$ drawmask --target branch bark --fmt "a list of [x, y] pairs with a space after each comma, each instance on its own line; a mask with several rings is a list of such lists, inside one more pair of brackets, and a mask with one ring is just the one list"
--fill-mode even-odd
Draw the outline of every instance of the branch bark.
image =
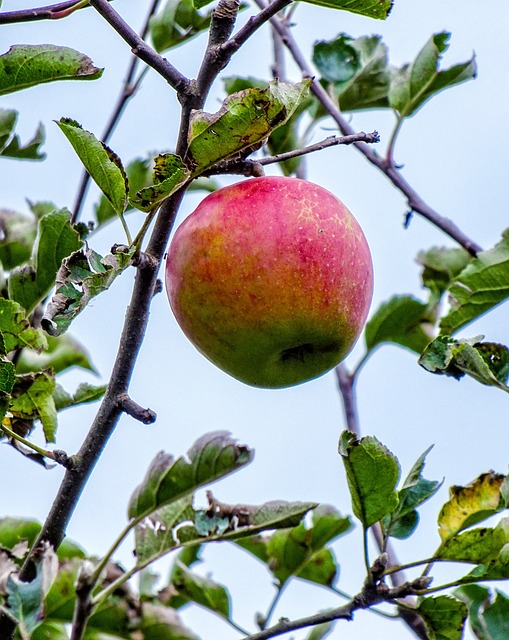
[[30, 9], [19, 10], [0, 13], [0, 25], [42, 20], [59, 18], [78, 3], [78, 0], [67, 0], [67, 1], [51, 5]]

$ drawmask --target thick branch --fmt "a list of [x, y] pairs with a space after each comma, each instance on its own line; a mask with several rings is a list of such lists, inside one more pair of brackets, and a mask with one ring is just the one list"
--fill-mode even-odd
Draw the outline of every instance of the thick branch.
[[191, 89], [191, 82], [164, 58], [148, 45], [121, 17], [113, 8], [107, 0], [90, 0], [90, 5], [94, 7], [98, 12], [131, 47], [133, 53], [160, 74], [174, 89], [180, 93], [188, 93]]
[[[429, 206], [410, 185], [405, 179], [397, 168], [379, 156], [364, 143], [355, 143], [356, 148], [365, 156], [367, 160], [385, 174], [393, 184], [406, 198], [410, 209], [426, 219], [454, 240], [474, 256], [483, 249], [462, 232], [453, 221], [441, 215]], [[305, 77], [313, 78], [314, 74], [298, 46], [288, 26], [280, 19], [273, 17], [271, 23], [292, 55]], [[311, 90], [336, 123], [343, 135], [350, 135], [356, 133], [341, 113], [338, 107], [317, 79], [313, 79]], [[263, 0], [255, 0], [259, 7], [265, 7]]]

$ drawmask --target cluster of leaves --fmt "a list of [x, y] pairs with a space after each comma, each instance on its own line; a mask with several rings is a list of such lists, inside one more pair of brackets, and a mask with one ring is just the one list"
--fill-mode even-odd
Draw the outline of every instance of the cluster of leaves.
[[[509, 234], [505, 231], [500, 242], [490, 249], [480, 252], [475, 258], [463, 249], [433, 248], [418, 255], [417, 261], [422, 266], [421, 277], [423, 286], [428, 290], [428, 301], [423, 301], [409, 295], [397, 295], [381, 305], [373, 315], [365, 327], [365, 341], [368, 357], [382, 343], [395, 343], [419, 354], [419, 364], [428, 371], [460, 379], [465, 374], [484, 384], [508, 391], [507, 380], [509, 376], [509, 350], [505, 345], [483, 341], [483, 335], [472, 338], [455, 338], [455, 333], [509, 298]], [[448, 304], [442, 314], [444, 296]]]
[[[56, 554], [48, 546], [37, 556], [37, 578], [31, 583], [21, 583], [17, 576], [21, 564], [41, 528], [37, 522], [5, 518], [0, 521], [0, 606], [8, 602], [10, 615], [16, 617], [22, 638], [67, 638], [66, 625], [72, 622], [78, 593], [88, 584], [92, 612], [85, 637], [91, 640], [101, 637], [132, 639], [139, 631], [146, 640], [158, 638], [196, 640], [197, 636], [183, 624], [178, 611], [189, 604], [201, 606], [238, 628], [232, 618], [229, 589], [195, 570], [204, 543], [228, 540], [265, 565], [277, 590], [276, 602], [291, 579], [301, 579], [343, 595], [338, 588], [339, 565], [330, 543], [353, 529], [350, 517], [341, 515], [334, 507], [309, 503], [275, 501], [261, 505], [222, 504], [208, 492], [208, 507], [195, 507], [197, 490], [247, 465], [253, 458], [253, 451], [237, 443], [225, 432], [214, 432], [201, 437], [184, 457], [177, 458], [160, 451], [129, 502], [127, 526], [104, 559], [89, 558], [78, 545], [66, 540]], [[492, 603], [490, 592], [478, 582], [509, 579], [509, 520], [503, 517], [496, 525], [479, 527], [479, 523], [509, 508], [509, 485], [505, 476], [488, 471], [466, 486], [450, 488], [450, 498], [442, 507], [438, 516], [439, 543], [435, 551], [409, 565], [425, 567], [423, 575], [430, 576], [434, 563], [443, 562], [474, 565], [472, 570], [446, 585], [422, 587], [416, 607], [426, 625], [430, 639], [460, 640], [468, 614], [475, 633], [484, 640], [500, 640], [501, 622], [497, 616], [507, 614], [507, 597], [498, 592]], [[373, 436], [359, 439], [347, 430], [341, 436], [339, 453], [343, 462], [351, 496], [353, 513], [366, 533], [373, 526], [380, 527], [385, 546], [389, 538], [406, 539], [413, 533], [419, 520], [418, 508], [438, 491], [442, 483], [425, 479], [423, 473], [427, 451], [420, 457], [398, 488], [401, 471], [397, 458]], [[135, 530], [135, 565], [127, 571], [113, 563], [112, 555], [131, 530]], [[146, 567], [170, 552], [175, 553], [168, 578], [162, 582]], [[332, 627], [330, 622], [314, 630], [309, 638], [323, 638]], [[132, 592], [127, 580], [136, 574], [140, 576], [140, 592]], [[375, 578], [378, 583], [387, 580], [398, 567], [390, 567]], [[431, 593], [457, 586], [453, 594], [436, 596]], [[259, 625], [264, 628], [269, 620], [258, 618]]]

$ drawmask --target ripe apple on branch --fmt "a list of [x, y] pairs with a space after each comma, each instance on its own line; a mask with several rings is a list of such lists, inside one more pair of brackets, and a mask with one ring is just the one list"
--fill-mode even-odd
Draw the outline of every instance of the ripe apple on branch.
[[344, 204], [330, 192], [308, 181], [284, 177], [258, 177], [223, 188], [206, 197], [177, 230], [170, 246], [166, 266], [166, 285], [171, 307], [181, 328], [198, 350], [219, 367], [239, 380], [256, 387], [279, 388], [295, 385], [319, 376], [336, 366], [352, 349], [364, 325], [372, 297], [373, 273], [370, 251], [360, 226]]

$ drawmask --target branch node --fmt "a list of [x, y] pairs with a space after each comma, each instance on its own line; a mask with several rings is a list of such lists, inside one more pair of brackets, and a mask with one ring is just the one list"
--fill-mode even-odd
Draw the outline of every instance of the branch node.
[[75, 461], [72, 456], [68, 456], [66, 452], [62, 450], [56, 449], [52, 451], [55, 462], [61, 465], [68, 470], [72, 470], [75, 466]]
[[127, 393], [124, 393], [119, 396], [118, 402], [121, 409], [130, 416], [146, 425], [154, 423], [157, 417], [157, 414], [149, 408], [142, 407], [130, 398]]

